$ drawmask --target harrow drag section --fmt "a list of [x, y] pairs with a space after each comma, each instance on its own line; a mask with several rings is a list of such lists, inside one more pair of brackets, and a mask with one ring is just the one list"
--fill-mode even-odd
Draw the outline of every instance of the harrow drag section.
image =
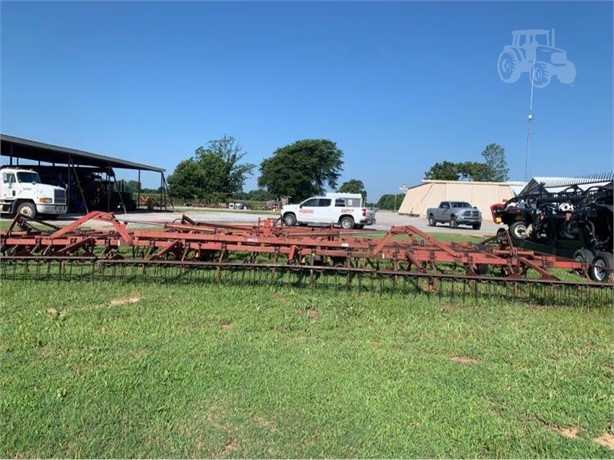
[[[570, 272], [586, 273], [586, 267], [579, 262], [516, 248], [506, 234], [491, 238], [478, 245], [441, 242], [411, 226], [392, 227], [381, 239], [364, 238], [365, 231], [344, 231], [330, 227], [322, 228], [286, 227], [272, 220], [261, 221], [256, 225], [225, 225], [195, 222], [185, 216], [177, 222], [156, 224], [157, 228], [130, 230], [111, 213], [93, 212], [62, 228], [18, 215], [7, 231], [0, 234], [0, 279], [78, 279], [134, 281], [155, 279], [175, 283], [212, 282], [326, 288], [409, 295], [425, 294], [457, 298], [502, 297], [537, 303], [580, 304], [611, 303], [614, 285], [610, 283], [594, 283]], [[95, 223], [102, 222], [103, 228], [91, 228]]]

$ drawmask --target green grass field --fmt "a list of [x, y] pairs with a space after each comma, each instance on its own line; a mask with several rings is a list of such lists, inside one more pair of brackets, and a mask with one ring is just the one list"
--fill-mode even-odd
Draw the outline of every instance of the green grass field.
[[230, 457], [234, 458], [309, 457], [529, 457], [612, 458], [612, 411], [613, 406], [612, 307], [538, 307], [518, 304], [450, 303], [427, 297], [324, 292], [270, 287], [103, 282], [45, 282], [1, 280], [1, 288], [0, 457]]

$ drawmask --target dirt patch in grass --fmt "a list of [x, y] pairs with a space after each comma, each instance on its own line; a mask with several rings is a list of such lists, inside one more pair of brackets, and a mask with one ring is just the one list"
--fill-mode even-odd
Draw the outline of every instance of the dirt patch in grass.
[[54, 308], [50, 308], [46, 311], [50, 314], [51, 317], [55, 318], [59, 316], [60, 315], [60, 311], [58, 309]]
[[463, 310], [463, 306], [459, 305], [451, 304], [444, 304], [443, 306], [442, 304], [441, 310], [442, 312], [446, 312], [459, 311]]
[[277, 427], [275, 423], [267, 420], [264, 418], [259, 416], [255, 416], [254, 419], [255, 423], [261, 427], [268, 429], [270, 431], [277, 431]]
[[308, 308], [306, 309], [301, 309], [299, 312], [300, 315], [312, 320], [316, 320], [320, 318], [322, 314], [317, 310]]
[[567, 438], [572, 439], [576, 439], [580, 430], [580, 426], [577, 425], [575, 426], [563, 428], [554, 427], [550, 427], [551, 430], [556, 433]]
[[612, 433], [611, 429], [609, 429], [604, 432], [604, 434], [598, 437], [593, 437], [593, 441], [611, 450], [614, 450], [614, 433]]
[[232, 322], [227, 322], [225, 323], [224, 323], [220, 326], [222, 330], [228, 330], [233, 329], [234, 325], [234, 323]]
[[135, 303], [140, 301], [142, 297], [138, 297], [134, 296], [134, 297], [122, 298], [112, 299], [109, 304], [113, 306], [117, 305], [121, 305]]
[[454, 362], [457, 362], [462, 364], [471, 365], [476, 365], [481, 363], [481, 361], [477, 359], [466, 356], [449, 356], [449, 359]]

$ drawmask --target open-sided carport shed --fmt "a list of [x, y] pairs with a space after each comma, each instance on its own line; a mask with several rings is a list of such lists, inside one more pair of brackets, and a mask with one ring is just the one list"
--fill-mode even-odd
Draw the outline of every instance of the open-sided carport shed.
[[[111, 177], [115, 180], [113, 169], [125, 169], [138, 171], [138, 182], [141, 183], [141, 171], [148, 171], [160, 174], [160, 185], [162, 192], [160, 206], [166, 210], [168, 200], [167, 185], [164, 173], [166, 169], [157, 167], [75, 149], [48, 144], [3, 134], [0, 134], [1, 147], [0, 155], [8, 158], [8, 165], [34, 166], [32, 163], [24, 163], [19, 160], [28, 160], [43, 167], [43, 163], [56, 167], [65, 167], [67, 177], [74, 177], [79, 185], [76, 171], [77, 167], [88, 167], [104, 169], [111, 172]], [[71, 179], [67, 183], [67, 197], [71, 196]], [[137, 206], [140, 201], [140, 190], [137, 199]]]

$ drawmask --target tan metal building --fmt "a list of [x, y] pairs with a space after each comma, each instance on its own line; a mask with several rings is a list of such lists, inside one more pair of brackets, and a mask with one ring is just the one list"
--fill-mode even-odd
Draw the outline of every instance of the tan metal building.
[[489, 218], [491, 205], [511, 198], [524, 187], [525, 182], [484, 182], [462, 181], [423, 180], [421, 184], [409, 188], [399, 209], [399, 214], [426, 217], [426, 209], [430, 207], [437, 207], [441, 201], [451, 200], [466, 201], [480, 209], [484, 218]]

